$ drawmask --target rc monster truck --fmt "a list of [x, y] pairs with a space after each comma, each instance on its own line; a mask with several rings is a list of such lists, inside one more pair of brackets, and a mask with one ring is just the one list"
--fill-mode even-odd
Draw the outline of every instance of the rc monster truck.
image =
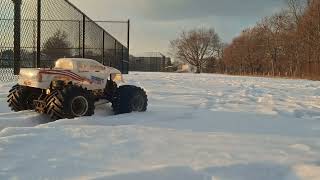
[[94, 114], [95, 106], [95, 102], [102, 100], [112, 103], [112, 107], [115, 114], [120, 114], [134, 112], [143, 112], [147, 110], [147, 105], [148, 101], [146, 92], [141, 88], [135, 86], [127, 85], [118, 87], [118, 83], [123, 82], [123, 78], [120, 71], [111, 67], [105, 66], [94, 60], [78, 58], [63, 58], [57, 60], [54, 68], [48, 69], [21, 69], [18, 84], [11, 89], [8, 96], [9, 107], [14, 111], [34, 110], [39, 113], [46, 114], [54, 121], [59, 119], [80, 117], [85, 116], [90, 116]]

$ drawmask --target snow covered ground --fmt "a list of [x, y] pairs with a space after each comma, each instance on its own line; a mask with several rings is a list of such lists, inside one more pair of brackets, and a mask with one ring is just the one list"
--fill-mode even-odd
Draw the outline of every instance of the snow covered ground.
[[0, 179], [63, 179], [126, 180], [298, 180], [320, 180], [320, 82], [310, 81], [210, 75], [151, 73], [134, 72], [126, 77], [128, 83], [144, 87], [148, 92], [150, 104], [148, 112], [114, 116], [109, 105], [101, 105], [97, 107], [96, 116], [71, 120], [63, 120], [47, 124], [47, 117], [33, 112], [12, 113], [7, 107], [6, 100], [7, 91], [14, 83], [0, 84]]

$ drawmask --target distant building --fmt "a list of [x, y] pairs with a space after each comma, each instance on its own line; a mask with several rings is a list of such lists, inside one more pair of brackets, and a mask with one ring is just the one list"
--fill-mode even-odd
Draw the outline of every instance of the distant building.
[[160, 53], [145, 53], [144, 55], [140, 55], [135, 57], [134, 56], [130, 56], [130, 71], [134, 71], [151, 72], [166, 72], [170, 70], [171, 63], [171, 58], [167, 57]]

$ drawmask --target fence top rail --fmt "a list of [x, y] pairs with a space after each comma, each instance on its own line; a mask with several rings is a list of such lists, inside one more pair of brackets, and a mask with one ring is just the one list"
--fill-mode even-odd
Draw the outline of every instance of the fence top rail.
[[102, 27], [94, 21], [89, 17], [82, 11], [78, 8], [72, 3], [68, 0], [65, 0], [65, 2], [66, 2], [75, 9], [88, 19], [89, 21], [90, 23], [90, 21], [96, 25], [103, 30], [103, 32], [112, 37], [115, 41], [123, 46], [125, 46], [117, 40], [114, 36], [109, 33]]
[[[56, 22], [54, 21], [59, 22], [84, 22], [81, 20], [65, 19], [57, 20], [59, 19], [41, 19], [41, 21], [45, 21]], [[22, 19], [19, 21], [37, 21], [36, 17], [35, 19]], [[0, 21], [14, 21], [14, 19], [1, 19], [0, 17]], [[88, 22], [92, 22], [90, 21], [85, 21]]]

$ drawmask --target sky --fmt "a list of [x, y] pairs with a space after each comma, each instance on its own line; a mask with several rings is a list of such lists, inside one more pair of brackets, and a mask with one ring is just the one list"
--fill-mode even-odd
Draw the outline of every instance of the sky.
[[[147, 52], [160, 52], [167, 54], [170, 41], [178, 37], [179, 33], [183, 31], [199, 27], [203, 27], [214, 28], [223, 42], [228, 43], [242, 31], [246, 28], [254, 25], [263, 17], [271, 15], [275, 12], [279, 11], [285, 5], [285, 0], [69, 0], [89, 16], [92, 20], [131, 20], [131, 37], [130, 50], [133, 55], [137, 55]], [[112, 34], [122, 42], [126, 42], [126, 31], [125, 24], [101, 24]]]

